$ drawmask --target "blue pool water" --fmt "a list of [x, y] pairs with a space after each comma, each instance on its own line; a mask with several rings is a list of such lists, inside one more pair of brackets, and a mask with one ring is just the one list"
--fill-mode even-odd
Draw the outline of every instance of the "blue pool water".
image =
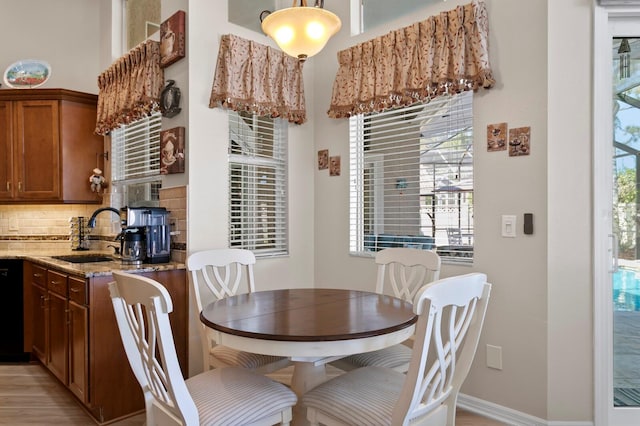
[[628, 269], [624, 269], [620, 268], [617, 272], [613, 274], [613, 291], [614, 311], [640, 311], [640, 271], [636, 271]]

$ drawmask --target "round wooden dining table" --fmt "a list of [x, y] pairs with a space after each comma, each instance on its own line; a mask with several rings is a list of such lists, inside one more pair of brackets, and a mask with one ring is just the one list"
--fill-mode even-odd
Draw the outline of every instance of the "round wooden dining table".
[[326, 380], [325, 363], [352, 354], [377, 350], [403, 342], [413, 336], [417, 317], [414, 313], [412, 304], [394, 297], [375, 293], [354, 290], [310, 288], [261, 291], [224, 298], [211, 303], [204, 307], [200, 316], [201, 321], [213, 331], [213, 336], [217, 344], [248, 352], [290, 357], [294, 364], [291, 387], [299, 396]]

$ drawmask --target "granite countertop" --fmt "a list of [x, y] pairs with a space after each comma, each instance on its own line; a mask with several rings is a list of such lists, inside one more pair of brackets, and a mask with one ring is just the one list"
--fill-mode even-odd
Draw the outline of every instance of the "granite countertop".
[[[124, 264], [115, 258], [113, 252], [89, 251], [79, 251], [51, 249], [40, 250], [36, 249], [23, 250], [25, 251], [13, 250], [0, 250], [0, 259], [24, 259], [47, 267], [51, 267], [67, 273], [86, 277], [107, 276], [111, 275], [112, 271], [134, 272], [133, 273], [186, 269], [185, 263], [173, 262], [154, 264], [146, 264], [138, 265]], [[114, 257], [114, 261], [93, 262], [85, 263], [73, 263], [52, 258], [52, 256], [59, 256], [61, 255], [98, 255]]]

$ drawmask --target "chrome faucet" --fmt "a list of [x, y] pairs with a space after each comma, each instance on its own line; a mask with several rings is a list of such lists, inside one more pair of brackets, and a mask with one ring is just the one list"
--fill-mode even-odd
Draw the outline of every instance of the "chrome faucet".
[[95, 211], [94, 212], [86, 225], [90, 228], [94, 228], [96, 224], [96, 216], [100, 213], [104, 211], [111, 211], [116, 214], [120, 219], [120, 213], [117, 209], [110, 207], [103, 207], [105, 208], [100, 208]]

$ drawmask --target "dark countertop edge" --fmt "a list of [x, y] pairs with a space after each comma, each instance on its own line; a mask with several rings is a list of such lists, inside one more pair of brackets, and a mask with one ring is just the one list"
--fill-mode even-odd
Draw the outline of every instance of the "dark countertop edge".
[[152, 264], [143, 264], [139, 266], [129, 265], [124, 265], [118, 261], [104, 262], [96, 262], [77, 264], [55, 259], [50, 256], [42, 255], [14, 254], [14, 255], [4, 253], [0, 255], [0, 259], [14, 259], [30, 261], [37, 264], [47, 267], [51, 267], [74, 275], [84, 276], [86, 278], [105, 276], [110, 276], [114, 270], [118, 271], [135, 273], [161, 271], [186, 269], [185, 263], [175, 262]]

